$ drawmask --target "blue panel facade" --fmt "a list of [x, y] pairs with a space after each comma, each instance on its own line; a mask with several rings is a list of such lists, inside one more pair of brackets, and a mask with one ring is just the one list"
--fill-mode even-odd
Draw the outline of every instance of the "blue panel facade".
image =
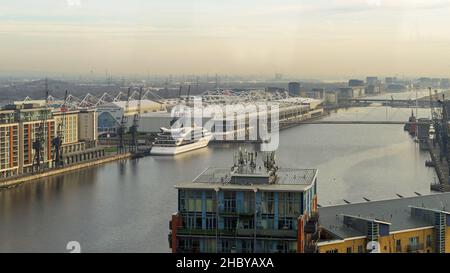
[[[217, 207], [218, 205], [218, 210], [221, 211], [224, 209], [224, 193], [223, 191], [219, 191], [218, 194], [218, 200]], [[220, 229], [224, 229], [224, 222], [223, 217], [219, 217], [218, 222], [218, 228]]]
[[240, 192], [236, 192], [236, 202], [237, 202], [236, 206], [237, 212], [242, 212], [243, 210], [244, 198], [244, 194], [241, 190]]
[[390, 227], [389, 225], [385, 224], [379, 224], [379, 235], [382, 236], [387, 236], [389, 235]]
[[277, 229], [277, 224], [279, 220], [279, 194], [277, 191], [274, 195], [274, 217], [275, 229]]
[[202, 218], [202, 229], [206, 229], [206, 192], [204, 191], [202, 191], [202, 214], [201, 212]]

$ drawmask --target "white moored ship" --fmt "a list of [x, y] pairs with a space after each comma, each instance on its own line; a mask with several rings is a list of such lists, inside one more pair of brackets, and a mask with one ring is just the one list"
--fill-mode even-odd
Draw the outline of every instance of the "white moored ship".
[[162, 127], [155, 140], [151, 149], [150, 154], [155, 155], [174, 155], [202, 148], [207, 146], [212, 137], [212, 133], [201, 127], [185, 127], [174, 129], [169, 129]]

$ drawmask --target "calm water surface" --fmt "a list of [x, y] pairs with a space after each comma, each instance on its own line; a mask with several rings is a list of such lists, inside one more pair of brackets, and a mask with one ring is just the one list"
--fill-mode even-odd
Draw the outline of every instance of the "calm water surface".
[[[173, 185], [192, 180], [208, 166], [231, 166], [233, 153], [238, 145], [212, 145], [205, 149], [174, 157], [149, 157], [137, 160], [112, 163], [42, 180], [38, 182], [24, 184], [14, 189], [0, 192], [0, 252], [64, 252], [68, 241], [79, 241], [84, 252], [168, 252], [168, 224], [171, 215], [176, 209], [177, 195]], [[319, 205], [343, 204], [343, 199], [353, 202], [362, 202], [364, 197], [374, 200], [396, 198], [396, 193], [406, 196], [413, 196], [415, 192], [430, 193], [429, 185], [436, 177], [434, 170], [424, 166], [425, 160], [429, 158], [428, 153], [419, 151], [418, 147], [400, 125], [305, 125], [281, 131], [279, 148], [277, 152], [278, 164], [284, 167], [319, 168]], [[345, 109], [331, 115], [328, 119], [344, 120], [407, 120], [412, 110], [378, 107]], [[419, 117], [429, 117], [429, 110], [419, 108]]]

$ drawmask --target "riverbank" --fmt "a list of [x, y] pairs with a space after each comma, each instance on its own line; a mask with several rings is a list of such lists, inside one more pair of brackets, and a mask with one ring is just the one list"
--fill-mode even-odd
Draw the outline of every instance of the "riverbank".
[[124, 154], [116, 155], [110, 155], [103, 158], [97, 160], [85, 161], [82, 163], [76, 164], [61, 168], [47, 170], [43, 172], [34, 174], [25, 175], [17, 177], [13, 177], [2, 181], [0, 181], [0, 190], [14, 187], [22, 183], [40, 179], [51, 176], [62, 174], [73, 171], [78, 170], [89, 167], [105, 164], [110, 162], [128, 158], [132, 155], [129, 153]]

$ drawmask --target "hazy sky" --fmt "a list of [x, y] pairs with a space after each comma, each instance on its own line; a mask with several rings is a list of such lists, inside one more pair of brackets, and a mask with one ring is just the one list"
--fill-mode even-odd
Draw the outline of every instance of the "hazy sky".
[[353, 75], [412, 75], [450, 76], [450, 0], [223, 0], [0, 0], [0, 72], [29, 72], [88, 73], [91, 69], [100, 74], [107, 70], [114, 74], [169, 74], [195, 73], [268, 74], [281, 73], [300, 77], [335, 78]]

